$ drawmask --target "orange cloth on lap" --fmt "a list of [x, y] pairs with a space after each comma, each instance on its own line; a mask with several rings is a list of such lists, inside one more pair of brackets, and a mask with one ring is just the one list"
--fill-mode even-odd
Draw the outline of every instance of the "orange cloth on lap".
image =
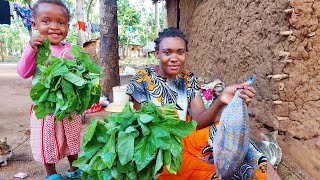
[[179, 171], [177, 175], [171, 174], [167, 171], [166, 167], [164, 167], [164, 170], [158, 180], [184, 180], [188, 179], [203, 180], [211, 179], [213, 175], [214, 175], [216, 171], [214, 165], [208, 162], [201, 159], [199, 159], [207, 154], [202, 154], [203, 148], [208, 145], [209, 131], [210, 127], [208, 127], [203, 129], [194, 131], [186, 137], [182, 139], [184, 149], [182, 156], [182, 163]]

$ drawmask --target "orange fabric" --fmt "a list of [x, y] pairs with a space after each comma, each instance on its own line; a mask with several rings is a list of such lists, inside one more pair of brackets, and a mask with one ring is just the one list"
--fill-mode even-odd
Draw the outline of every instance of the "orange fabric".
[[[206, 128], [199, 130], [194, 131], [186, 137], [182, 139], [184, 149], [182, 155], [182, 163], [179, 171], [177, 175], [170, 174], [164, 166], [164, 170], [159, 177], [158, 180], [207, 180], [212, 179], [216, 172], [215, 166], [206, 161], [200, 158], [204, 158], [207, 154], [202, 154], [203, 148], [207, 146], [208, 142], [210, 127], [206, 127]], [[252, 179], [265, 180], [267, 172], [266, 167], [266, 163], [258, 163], [256, 158], [254, 164], [259, 164], [258, 170], [257, 168], [251, 169], [254, 173], [253, 177], [250, 178]], [[213, 123], [217, 126], [220, 123], [218, 122]], [[215, 180], [219, 180], [219, 178], [215, 178]]]
[[202, 154], [203, 148], [208, 145], [209, 131], [210, 127], [208, 127], [200, 130], [196, 130], [186, 137], [182, 139], [183, 144], [184, 148], [182, 156], [182, 163], [179, 171], [177, 175], [171, 174], [167, 171], [166, 167], [164, 167], [164, 170], [158, 180], [188, 180], [186, 179], [193, 180], [191, 179], [200, 180], [204, 180], [211, 179], [215, 173], [215, 169], [214, 165], [207, 162], [199, 158], [206, 156]]
[[78, 26], [78, 30], [86, 31], [86, 23], [82, 21], [78, 21], [78, 25], [77, 23]]

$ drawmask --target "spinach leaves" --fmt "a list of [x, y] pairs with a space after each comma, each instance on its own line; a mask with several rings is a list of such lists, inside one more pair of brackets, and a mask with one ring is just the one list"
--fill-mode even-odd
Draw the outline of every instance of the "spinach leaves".
[[83, 172], [82, 179], [87, 179], [89, 175], [92, 180], [97, 180], [102, 179], [106, 180], [111, 179], [130, 179], [149, 180], [153, 178], [157, 178], [162, 171], [165, 165], [169, 172], [175, 174], [179, 171], [181, 163], [181, 156], [183, 149], [181, 138], [188, 135], [195, 129], [196, 125], [195, 121], [186, 122], [178, 119], [174, 105], [166, 105], [159, 108], [151, 103], [142, 104], [141, 111], [133, 111], [127, 104], [121, 113], [110, 114], [108, 118], [92, 120], [90, 125], [83, 139], [82, 148], [82, 152], [77, 160], [72, 165], [79, 167]]
[[[91, 107], [93, 103], [98, 103], [101, 92], [101, 88], [98, 84], [99, 78], [101, 75], [101, 67], [96, 64], [86, 53], [82, 52], [80, 46], [72, 46], [70, 52], [74, 56], [74, 60], [68, 60], [64, 58], [58, 58], [54, 56], [51, 56], [50, 43], [47, 38], [46, 41], [40, 46], [36, 58], [37, 63], [36, 70], [33, 76], [32, 83], [33, 85], [30, 91], [30, 96], [34, 105], [33, 109], [34, 109], [36, 117], [40, 119], [45, 117], [48, 113], [53, 113], [57, 121], [61, 120], [67, 116], [69, 116], [70, 121], [73, 112], [79, 114], [83, 113], [86, 109]], [[52, 59], [47, 63], [49, 56]]]

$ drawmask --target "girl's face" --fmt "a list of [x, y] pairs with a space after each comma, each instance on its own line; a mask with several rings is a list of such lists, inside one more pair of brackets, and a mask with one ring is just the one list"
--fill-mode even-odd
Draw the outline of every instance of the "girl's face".
[[179, 37], [167, 37], [162, 40], [159, 45], [159, 50], [155, 52], [156, 58], [160, 59], [160, 63], [159, 74], [160, 75], [168, 79], [172, 79], [183, 70], [184, 62], [185, 64], [186, 54], [186, 45], [184, 40]]
[[38, 30], [40, 34], [46, 36], [53, 45], [57, 45], [67, 36], [68, 32], [69, 25], [68, 23], [69, 21], [67, 11], [64, 7], [55, 4], [49, 3], [40, 3], [36, 11], [34, 19], [32, 22], [34, 29]]

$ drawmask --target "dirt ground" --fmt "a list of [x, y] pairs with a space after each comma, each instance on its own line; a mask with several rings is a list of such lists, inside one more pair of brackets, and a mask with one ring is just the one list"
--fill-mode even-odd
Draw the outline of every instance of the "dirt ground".
[[[29, 92], [31, 85], [31, 78], [27, 79], [22, 79], [16, 72], [16, 64], [12, 63], [0, 63], [0, 138], [4, 137], [8, 137], [8, 144], [13, 145], [22, 139], [24, 131], [28, 128], [29, 122], [29, 112], [31, 101], [29, 96]], [[286, 137], [280, 134], [279, 142], [284, 154], [282, 162], [279, 167], [278, 172], [283, 179], [293, 180], [298, 179], [320, 179], [320, 167], [314, 165], [320, 161], [320, 155], [319, 151], [320, 147], [320, 138], [314, 138], [312, 143], [306, 141], [304, 142], [294, 139], [284, 138]], [[33, 161], [29, 141], [26, 142], [14, 150], [12, 158], [8, 161], [8, 165], [0, 168], [0, 180], [7, 180], [14, 179], [14, 175], [20, 172], [24, 172], [28, 174], [27, 180], [28, 179], [32, 180], [41, 179], [45, 176], [45, 170], [42, 164], [37, 162]], [[99, 111], [101, 112], [86, 115], [86, 120], [81, 131], [84, 133], [91, 119], [102, 115], [106, 115], [106, 111]], [[253, 122], [252, 127], [252, 137], [258, 137], [259, 132], [267, 132], [268, 130], [263, 128], [260, 124]], [[68, 163], [66, 158], [57, 164], [57, 171], [63, 175], [68, 168]], [[303, 163], [303, 159], [307, 159], [307, 162], [313, 161], [313, 164], [307, 163]], [[293, 159], [300, 164], [294, 163], [292, 159]]]

